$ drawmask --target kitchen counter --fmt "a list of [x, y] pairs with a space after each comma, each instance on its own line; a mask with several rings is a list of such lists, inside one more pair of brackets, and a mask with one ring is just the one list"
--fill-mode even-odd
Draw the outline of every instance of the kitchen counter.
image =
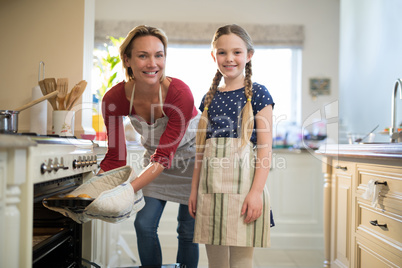
[[402, 227], [402, 143], [378, 143], [376, 144], [335, 144], [323, 145], [316, 151], [317, 155], [322, 156], [322, 171], [324, 175], [324, 194], [323, 198], [324, 212], [324, 252], [325, 258], [324, 267], [354, 267], [361, 268], [396, 267], [395, 264], [402, 263], [402, 258], [400, 254], [402, 239], [400, 235]]
[[402, 143], [375, 143], [371, 144], [327, 144], [320, 147], [316, 152], [316, 154], [331, 156], [344, 157], [368, 158], [371, 159], [398, 159], [402, 160]]
[[21, 148], [26, 148], [30, 146], [36, 146], [36, 142], [32, 141], [29, 137], [25, 136], [6, 134], [0, 134], [0, 148], [16, 148], [14, 149]]

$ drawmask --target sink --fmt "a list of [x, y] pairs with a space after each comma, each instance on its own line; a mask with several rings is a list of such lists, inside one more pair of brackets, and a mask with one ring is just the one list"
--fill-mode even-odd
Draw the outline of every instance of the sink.
[[389, 142], [360, 142], [362, 143], [358, 143], [361, 144], [392, 144]]

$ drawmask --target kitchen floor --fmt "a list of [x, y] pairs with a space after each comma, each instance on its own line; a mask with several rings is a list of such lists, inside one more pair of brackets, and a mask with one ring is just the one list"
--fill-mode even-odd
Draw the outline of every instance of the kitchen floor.
[[[324, 256], [322, 250], [290, 250], [268, 249], [256, 249], [254, 253], [254, 268], [319, 268], [323, 267]], [[200, 253], [199, 268], [208, 268], [206, 253], [203, 244], [200, 248]], [[127, 267], [135, 265], [140, 265], [132, 262], [125, 254], [121, 254], [120, 262], [119, 267]], [[164, 256], [175, 256], [176, 252], [169, 252], [170, 250], [163, 249]]]
[[[316, 250], [304, 249], [300, 249], [256, 248], [254, 252], [254, 268], [319, 268], [323, 267], [324, 257], [324, 251], [320, 249]], [[176, 258], [177, 251], [176, 238], [177, 234], [173, 231], [176, 227], [176, 216], [177, 206], [173, 204], [168, 203], [162, 216], [158, 233], [162, 247], [162, 252], [164, 264], [174, 263]], [[115, 263], [112, 267], [131, 267], [140, 265], [136, 243], [136, 237], [134, 233], [133, 220], [130, 220], [122, 222], [119, 228], [120, 229], [121, 237], [124, 243], [120, 243], [119, 254]], [[200, 245], [200, 249], [199, 268], [208, 268], [208, 263], [204, 245]], [[130, 254], [137, 262], [131, 261]]]

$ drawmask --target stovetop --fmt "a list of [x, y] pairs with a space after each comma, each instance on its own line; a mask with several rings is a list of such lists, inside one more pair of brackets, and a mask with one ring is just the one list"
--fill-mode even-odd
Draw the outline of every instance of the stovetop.
[[42, 135], [35, 133], [29, 132], [25, 132], [27, 133], [21, 133], [9, 134], [11, 135], [24, 136], [28, 137], [34, 141], [39, 144], [54, 144], [75, 145], [93, 145], [93, 143], [91, 140], [79, 139], [78, 139], [74, 136], [63, 136], [51, 134], [47, 135]]

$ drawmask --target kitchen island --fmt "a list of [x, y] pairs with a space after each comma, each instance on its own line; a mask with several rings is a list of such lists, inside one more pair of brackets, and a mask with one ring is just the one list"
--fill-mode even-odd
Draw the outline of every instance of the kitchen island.
[[324, 267], [360, 267], [364, 268], [395, 267], [402, 267], [402, 143], [383, 144], [333, 144], [321, 146], [315, 153], [322, 156], [322, 171], [324, 175], [324, 230], [325, 256]]

